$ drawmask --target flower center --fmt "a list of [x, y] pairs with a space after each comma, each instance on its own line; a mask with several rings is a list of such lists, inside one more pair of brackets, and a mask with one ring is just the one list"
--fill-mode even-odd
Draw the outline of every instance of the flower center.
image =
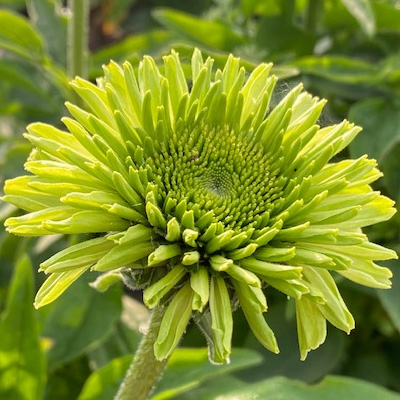
[[216, 165], [213, 161], [207, 170], [202, 177], [199, 178], [199, 186], [207, 190], [210, 194], [215, 196], [218, 198], [227, 198], [235, 193], [234, 186], [234, 180], [230, 173], [222, 166]]
[[189, 130], [185, 129], [175, 134], [168, 144], [162, 144], [159, 152], [145, 162], [151, 166], [153, 180], [158, 186], [164, 201], [169, 198], [175, 198], [178, 204], [183, 199], [187, 200], [188, 209], [194, 207], [197, 219], [208, 211], [213, 210], [215, 222], [221, 221], [226, 228], [238, 231], [260, 226], [260, 219], [271, 213], [274, 207], [274, 201], [281, 196], [284, 183], [281, 178], [277, 178], [280, 172], [279, 155], [264, 154], [261, 144], [248, 140], [244, 133], [237, 133], [226, 127], [209, 128], [205, 126]]

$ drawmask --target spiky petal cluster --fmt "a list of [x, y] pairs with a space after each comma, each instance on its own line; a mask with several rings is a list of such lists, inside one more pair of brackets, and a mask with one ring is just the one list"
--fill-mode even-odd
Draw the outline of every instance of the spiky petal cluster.
[[50, 275], [37, 294], [36, 305], [40, 307], [54, 300], [86, 270], [123, 272], [135, 285], [144, 287], [144, 301], [149, 308], [165, 303], [166, 310], [155, 347], [155, 354], [160, 359], [167, 357], [177, 344], [192, 315], [207, 333], [214, 362], [224, 362], [229, 359], [232, 330], [232, 305], [239, 303], [256, 337], [268, 350], [279, 352], [276, 340], [263, 315], [268, 308], [263, 288], [271, 286], [295, 299], [301, 358], [325, 341], [326, 320], [348, 333], [354, 326], [354, 321], [341, 296], [329, 270], [361, 284], [377, 288], [389, 288], [391, 272], [373, 262], [397, 257], [394, 252], [369, 242], [361, 228], [390, 218], [394, 212], [392, 201], [371, 189], [369, 184], [381, 176], [374, 161], [366, 158], [329, 163], [359, 132], [360, 128], [346, 121], [320, 129], [317, 122], [325, 102], [303, 92], [301, 84], [294, 88], [274, 107], [269, 107], [277, 78], [270, 75], [271, 64], [262, 64], [247, 77], [238, 59], [230, 56], [223, 70], [212, 71], [213, 60], [209, 58], [204, 62], [198, 50], [192, 56], [190, 76], [186, 78], [177, 53], [164, 57], [163, 73], [149, 56], [144, 58], [136, 74], [131, 64], [118, 65], [112, 62], [104, 70], [106, 75], [95, 84], [76, 78], [71, 84], [87, 105], [85, 110], [67, 102], [72, 118], [63, 118], [67, 131], [40, 123], [30, 124], [26, 138], [36, 147], [25, 166], [30, 174], [6, 182], [4, 199], [30, 213], [6, 220], [7, 231], [20, 235], [96, 234], [87, 240], [59, 252], [41, 265], [41, 270]]

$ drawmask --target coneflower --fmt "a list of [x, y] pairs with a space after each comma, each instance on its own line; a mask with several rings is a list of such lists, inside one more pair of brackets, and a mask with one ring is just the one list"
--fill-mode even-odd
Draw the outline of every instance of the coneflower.
[[277, 78], [270, 74], [271, 64], [261, 64], [248, 76], [237, 58], [230, 56], [223, 69], [214, 71], [212, 58], [203, 61], [200, 51], [194, 50], [190, 74], [186, 76], [176, 52], [164, 57], [164, 66], [159, 69], [151, 57], [144, 57], [136, 73], [128, 61], [121, 66], [113, 62], [104, 68], [105, 76], [93, 84], [77, 77], [71, 86], [88, 106], [85, 110], [67, 102], [72, 118], [62, 118], [67, 131], [42, 123], [30, 124], [25, 136], [35, 147], [25, 167], [30, 174], [6, 182], [4, 199], [29, 212], [22, 216], [10, 218], [6, 221], [7, 230], [17, 235], [88, 234], [88, 239], [63, 250], [41, 264], [40, 269], [49, 275], [36, 297], [36, 308], [54, 301], [86, 270], [119, 273], [130, 286], [144, 288], [144, 303], [150, 308], [163, 307], [161, 323], [154, 345], [155, 359], [165, 360], [176, 347], [192, 316], [205, 333], [209, 343], [211, 360], [217, 363], [227, 362], [231, 353], [232, 309], [240, 305], [255, 336], [269, 351], [279, 352], [277, 342], [263, 315], [267, 310], [266, 287], [272, 287], [295, 299], [300, 352], [302, 359], [326, 339], [326, 320], [346, 333], [354, 328], [354, 321], [340, 294], [330, 271], [363, 285], [378, 288], [390, 288], [390, 270], [376, 265], [374, 261], [396, 258], [396, 253], [368, 241], [361, 228], [389, 219], [394, 213], [393, 202], [368, 186], [381, 176], [375, 161], [364, 157], [336, 162], [329, 161], [350, 143], [362, 129], [346, 121], [322, 128], [317, 123], [325, 102], [303, 91], [301, 85], [294, 88], [272, 109], [270, 104]]

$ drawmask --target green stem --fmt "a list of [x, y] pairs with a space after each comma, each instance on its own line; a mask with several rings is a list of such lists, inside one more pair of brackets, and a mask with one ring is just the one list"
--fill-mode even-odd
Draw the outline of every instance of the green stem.
[[67, 70], [69, 78], [75, 78], [76, 76], [87, 77], [88, 69], [88, 36], [89, 14], [89, 0], [69, 0], [68, 5], [71, 12], [71, 16], [68, 22], [67, 51]]
[[317, 33], [323, 9], [323, 0], [309, 0], [307, 9], [306, 10], [304, 25], [305, 29], [311, 33]]
[[144, 336], [124, 379], [114, 400], [146, 400], [157, 382], [160, 378], [163, 371], [167, 363], [167, 359], [160, 362], [155, 358], [153, 346], [157, 338], [162, 318], [164, 314], [165, 308], [161, 306], [154, 309], [149, 324], [149, 330]]

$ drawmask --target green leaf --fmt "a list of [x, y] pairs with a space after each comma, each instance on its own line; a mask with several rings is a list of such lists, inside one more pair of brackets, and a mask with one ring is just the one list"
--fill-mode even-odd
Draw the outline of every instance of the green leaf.
[[400, 150], [400, 139], [396, 142], [386, 151], [384, 161], [381, 165], [381, 169], [384, 175], [382, 181], [385, 185], [389, 192], [392, 197], [398, 201], [400, 197], [400, 156], [399, 158]]
[[[169, 44], [173, 36], [170, 32], [159, 29], [157, 30], [153, 30], [139, 34], [128, 36], [122, 40], [105, 47], [94, 53], [92, 57], [92, 64], [97, 67], [99, 72], [101, 72], [101, 65], [108, 63], [111, 59], [117, 62], [132, 58], [138, 53], [140, 54], [144, 53], [148, 54], [159, 50]], [[140, 59], [138, 55], [136, 59]]]
[[240, 44], [244, 41], [243, 37], [236, 33], [223, 23], [201, 19], [180, 11], [166, 8], [158, 8], [153, 11], [152, 16], [160, 23], [178, 34], [187, 38], [193, 40], [197, 43], [201, 43], [220, 50], [231, 51], [235, 46]]
[[396, 142], [400, 140], [400, 107], [385, 99], [377, 98], [371, 98], [357, 103], [350, 109], [349, 120], [362, 126], [363, 130], [353, 141], [350, 145], [350, 150], [351, 156], [356, 158], [367, 153], [370, 157], [376, 158], [380, 162], [384, 160], [385, 156], [389, 150]]
[[399, 267], [397, 261], [389, 261], [385, 265], [390, 266], [393, 274], [392, 281], [392, 288], [389, 290], [381, 290], [377, 291], [378, 296], [381, 301], [383, 306], [397, 329], [400, 333], [400, 272]]
[[121, 310], [121, 288], [115, 285], [105, 293], [99, 293], [89, 286], [89, 282], [94, 280], [94, 274], [85, 273], [63, 296], [56, 301], [52, 309], [45, 322], [43, 336], [51, 340], [52, 346], [47, 354], [51, 369], [74, 358], [95, 347], [109, 336], [119, 318]]
[[201, 398], [198, 393], [193, 396], [189, 393], [188, 395], [179, 396], [176, 400], [192, 400], [197, 399], [206, 400], [229, 399], [250, 399], [254, 398], [265, 399], [306, 400], [335, 400], [339, 399], [364, 400], [400, 400], [400, 394], [397, 394], [377, 385], [351, 378], [335, 376], [328, 376], [322, 382], [315, 385], [308, 385], [302, 382], [294, 381], [281, 377], [273, 378], [252, 384], [230, 379], [225, 384], [224, 380], [214, 380], [212, 385], [208, 390], [203, 388]]
[[209, 361], [207, 349], [200, 348], [192, 349], [179, 349], [172, 355], [162, 379], [158, 385], [151, 400], [165, 400], [173, 398], [178, 394], [186, 391], [193, 387], [200, 386], [202, 382], [212, 377], [224, 375], [230, 372], [241, 370], [260, 363], [261, 359], [260, 355], [254, 351], [246, 349], [234, 349], [232, 353], [230, 364], [218, 366], [212, 365]]
[[61, 0], [27, 0], [27, 7], [31, 21], [40, 33], [44, 40], [46, 49], [54, 61], [59, 65], [65, 67], [66, 65], [66, 53], [67, 21], [66, 16], [61, 13]]
[[374, 11], [371, 4], [371, 0], [341, 0], [341, 1], [348, 11], [357, 21], [361, 29], [369, 36], [373, 36], [375, 32], [376, 28], [375, 18]]
[[[233, 351], [230, 364], [219, 366], [211, 365], [208, 359], [208, 352], [206, 348], [189, 349], [181, 348], [175, 350], [168, 363], [168, 366], [158, 386], [153, 395], [152, 400], [165, 400], [173, 398], [177, 395], [200, 385], [206, 380], [217, 375], [219, 377], [229, 372], [237, 371], [260, 363], [260, 356], [254, 351], [243, 349], [236, 349]], [[106, 366], [94, 372], [87, 381], [78, 399], [79, 400], [109, 400], [115, 395], [129, 365], [132, 360], [132, 356], [125, 356], [112, 361]]]
[[275, 57], [279, 60], [287, 58], [291, 59], [295, 56], [299, 56], [307, 54], [312, 54], [316, 39], [315, 35], [309, 32], [302, 30], [292, 22], [284, 12], [281, 16], [261, 17], [255, 28], [256, 31], [254, 39], [256, 46], [256, 57], [263, 59], [268, 54], [268, 61], [275, 61]]
[[341, 56], [332, 56], [317, 57], [311, 56], [301, 58], [292, 63], [294, 66], [300, 68], [302, 73], [313, 75], [336, 82], [353, 85], [360, 84], [365, 84], [372, 85], [378, 81], [379, 68], [365, 61]]
[[36, 30], [32, 28], [27, 19], [15, 13], [3, 10], [0, 10], [0, 47], [30, 60], [35, 61], [42, 61], [44, 58], [44, 51], [42, 41]]
[[108, 400], [113, 398], [117, 392], [120, 384], [132, 360], [132, 354], [112, 360], [110, 363], [91, 374], [85, 384], [77, 400]]
[[32, 267], [28, 258], [24, 257], [16, 264], [14, 274], [8, 296], [6, 308], [0, 326], [0, 398], [14, 400], [40, 400], [43, 395], [46, 377], [45, 358], [40, 346], [38, 325], [33, 307], [33, 280]]
[[375, 1], [372, 4], [375, 16], [376, 16], [376, 22], [378, 31], [388, 32], [387, 31], [400, 31], [400, 10], [395, 4], [387, 2]]
[[0, 59], [0, 74], [2, 83], [7, 82], [11, 83], [13, 86], [17, 86], [23, 89], [34, 93], [42, 97], [42, 98], [46, 98], [46, 95], [42, 88], [38, 85], [36, 81], [33, 81], [31, 76], [32, 70], [26, 67], [20, 63], [15, 60], [7, 59]]

